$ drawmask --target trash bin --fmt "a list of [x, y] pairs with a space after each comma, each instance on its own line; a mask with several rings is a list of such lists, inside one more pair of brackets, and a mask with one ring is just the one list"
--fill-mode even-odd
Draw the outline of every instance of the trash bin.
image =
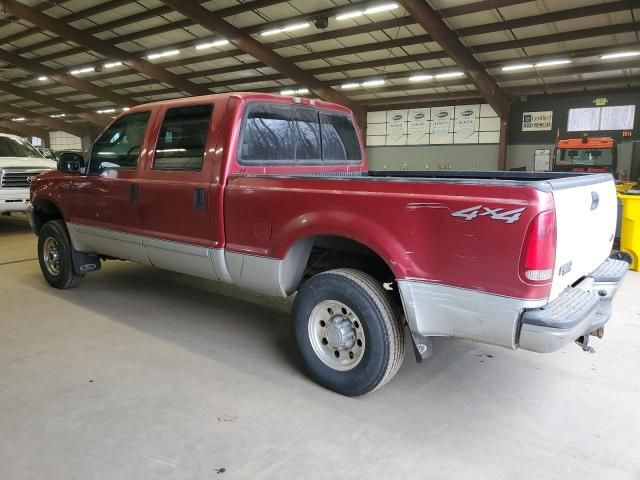
[[618, 197], [622, 200], [622, 219], [620, 243], [620, 251], [629, 254], [632, 260], [630, 269], [638, 271], [639, 267], [640, 247], [640, 190], [632, 190], [625, 193], [617, 193]]
[[621, 193], [626, 191], [630, 189], [636, 185], [637, 181], [627, 181], [623, 182], [616, 182], [616, 191]]

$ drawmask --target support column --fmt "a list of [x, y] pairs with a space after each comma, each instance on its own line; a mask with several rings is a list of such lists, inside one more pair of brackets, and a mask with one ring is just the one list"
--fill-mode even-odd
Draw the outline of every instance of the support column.
[[507, 139], [508, 129], [508, 117], [501, 117], [500, 122], [499, 150], [498, 153], [498, 170], [506, 170]]

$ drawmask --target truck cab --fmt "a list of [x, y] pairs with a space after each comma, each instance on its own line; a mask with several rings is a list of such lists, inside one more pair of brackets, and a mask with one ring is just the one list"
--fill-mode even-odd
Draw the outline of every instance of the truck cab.
[[571, 172], [604, 173], [612, 173], [615, 177], [617, 170], [617, 145], [615, 139], [608, 137], [590, 137], [585, 133], [581, 138], [565, 139], [559, 139], [556, 143], [553, 159], [552, 171]]

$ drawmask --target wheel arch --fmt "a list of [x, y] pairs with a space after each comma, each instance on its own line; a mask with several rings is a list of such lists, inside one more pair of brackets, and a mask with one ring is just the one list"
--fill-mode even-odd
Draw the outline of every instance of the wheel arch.
[[36, 201], [33, 205], [33, 227], [36, 234], [39, 234], [43, 225], [52, 220], [65, 220], [63, 212], [55, 202], [50, 199], [46, 198]]

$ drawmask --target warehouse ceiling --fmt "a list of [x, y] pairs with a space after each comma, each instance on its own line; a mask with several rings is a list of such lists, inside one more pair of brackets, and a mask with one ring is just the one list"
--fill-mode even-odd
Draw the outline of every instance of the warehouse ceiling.
[[636, 0], [487, 0], [483, 1], [445, 0], [356, 1], [330, 0], [220, 0], [210, 1], [188, 0], [76, 0], [49, 2], [33, 0], [0, 0], [0, 126], [26, 129], [65, 130], [77, 135], [107, 123], [112, 116], [135, 104], [190, 95], [236, 91], [260, 91], [315, 96], [342, 103], [361, 111], [392, 106], [467, 103], [471, 101], [488, 101], [500, 112], [502, 100], [529, 94], [640, 86], [640, 50], [640, 3]]

